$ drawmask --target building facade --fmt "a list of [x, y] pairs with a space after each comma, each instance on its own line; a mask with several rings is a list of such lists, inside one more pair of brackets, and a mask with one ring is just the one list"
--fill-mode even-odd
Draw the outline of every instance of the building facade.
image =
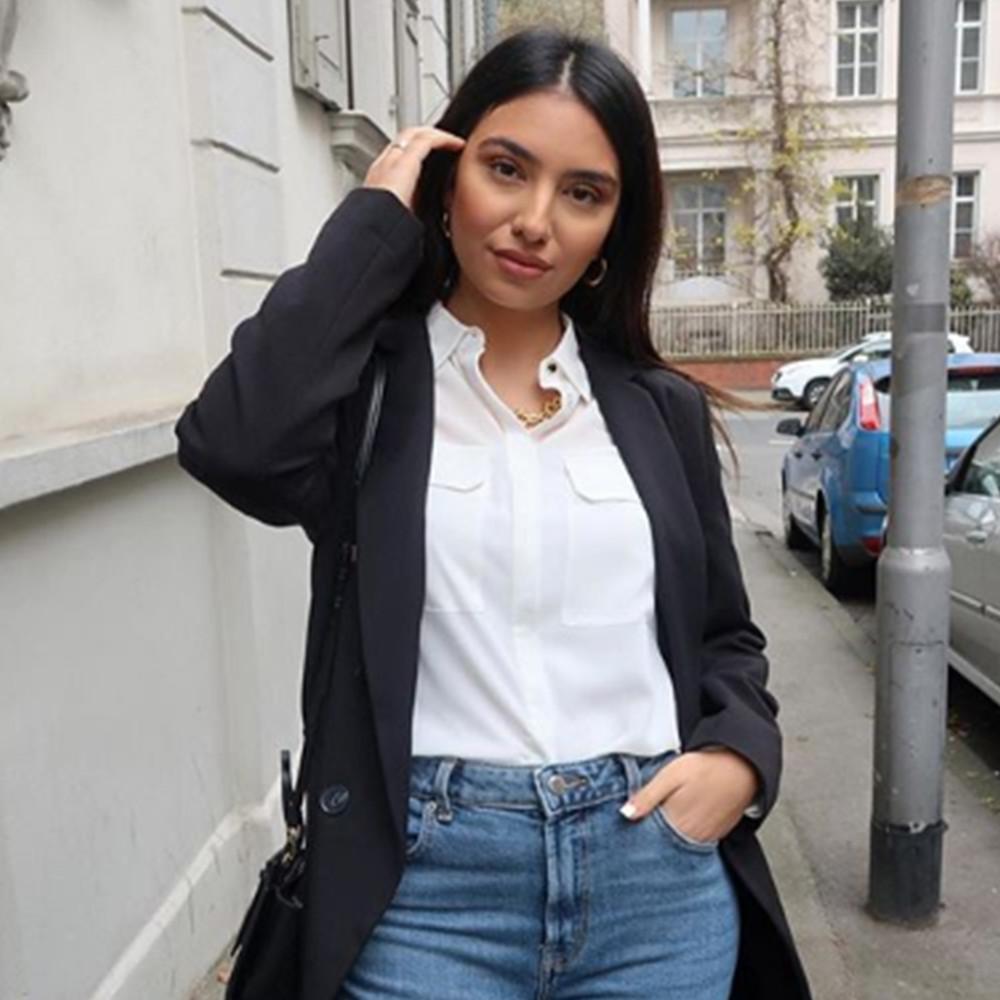
[[221, 954], [250, 896], [261, 861], [279, 843], [278, 750], [299, 745], [298, 689], [307, 603], [308, 545], [300, 532], [272, 530], [232, 512], [176, 467], [173, 423], [227, 347], [231, 331], [258, 303], [277, 273], [302, 258], [323, 222], [389, 138], [405, 125], [433, 121], [480, 45], [476, 0], [176, 0], [103, 4], [0, 0], [0, 543], [0, 996], [69, 1000], [180, 999]]
[[[725, 302], [766, 297], [768, 285], [759, 254], [748, 248], [750, 236], [769, 220], [767, 193], [755, 181], [761, 166], [761, 148], [746, 140], [746, 126], [756, 124], [766, 132], [772, 119], [763, 40], [769, 33], [764, 0], [606, 0], [605, 12], [610, 43], [631, 61], [648, 94], [658, 134], [672, 242], [659, 273], [656, 301], [662, 304]], [[816, 219], [822, 225], [864, 217], [889, 228], [894, 221], [897, 91], [900, 0], [785, 0], [785, 83], [790, 97], [801, 96], [822, 117], [819, 175], [830, 201]], [[953, 184], [950, 240], [954, 260], [967, 256], [974, 241], [1000, 226], [1000, 0], [955, 0], [956, 48]], [[815, 238], [797, 245], [789, 264], [792, 300], [821, 302], [828, 296], [817, 265], [823, 251]]]

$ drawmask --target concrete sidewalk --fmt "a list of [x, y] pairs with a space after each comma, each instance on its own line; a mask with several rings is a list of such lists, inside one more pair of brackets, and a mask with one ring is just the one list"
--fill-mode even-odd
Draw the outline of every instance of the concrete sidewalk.
[[943, 905], [937, 926], [916, 930], [879, 923], [865, 913], [871, 795], [875, 648], [833, 597], [786, 551], [779, 539], [734, 511], [736, 538], [756, 620], [768, 635], [772, 672], [770, 685], [781, 704], [780, 719], [785, 739], [785, 768], [780, 800], [760, 832], [818, 1000], [997, 1000], [1000, 992], [1000, 818], [994, 802], [983, 793], [982, 764], [950, 733], [946, 779]]

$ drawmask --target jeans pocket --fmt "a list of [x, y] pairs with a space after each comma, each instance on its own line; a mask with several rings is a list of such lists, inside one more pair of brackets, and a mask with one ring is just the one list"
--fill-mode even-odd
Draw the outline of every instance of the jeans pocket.
[[413, 861], [426, 852], [436, 826], [437, 802], [433, 799], [427, 799], [411, 794], [408, 799], [406, 834], [405, 857], [407, 861]]
[[715, 852], [718, 846], [718, 840], [702, 841], [691, 837], [681, 831], [671, 820], [666, 812], [665, 806], [661, 804], [654, 807], [652, 813], [673, 844], [683, 850], [701, 854], [709, 854]]

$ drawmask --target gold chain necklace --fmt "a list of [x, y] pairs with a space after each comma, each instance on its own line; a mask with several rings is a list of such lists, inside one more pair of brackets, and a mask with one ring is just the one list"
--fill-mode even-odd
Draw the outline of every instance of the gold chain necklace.
[[533, 427], [552, 416], [560, 410], [562, 400], [561, 393], [545, 402], [541, 411], [528, 411], [519, 408], [514, 410], [516, 417], [528, 428]]

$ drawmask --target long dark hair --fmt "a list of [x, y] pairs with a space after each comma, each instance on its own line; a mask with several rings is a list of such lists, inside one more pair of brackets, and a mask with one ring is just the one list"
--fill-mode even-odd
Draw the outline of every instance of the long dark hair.
[[[578, 326], [634, 360], [651, 367], [666, 368], [701, 386], [713, 404], [713, 418], [717, 431], [729, 443], [727, 432], [717, 413], [718, 406], [733, 407], [736, 397], [707, 385], [672, 367], [654, 348], [649, 317], [652, 290], [664, 236], [662, 179], [655, 129], [647, 100], [632, 70], [610, 47], [596, 40], [547, 26], [523, 29], [499, 41], [476, 62], [458, 88], [435, 127], [468, 138], [481, 118], [492, 108], [531, 92], [568, 89], [598, 120], [617, 154], [620, 170], [620, 198], [616, 216], [600, 253], [608, 262], [604, 279], [594, 288], [581, 280], [560, 299], [560, 306]], [[425, 310], [449, 292], [458, 274], [457, 260], [442, 227], [445, 194], [452, 179], [458, 153], [439, 149], [428, 154], [414, 196], [414, 210], [425, 226], [424, 257], [403, 298]]]

